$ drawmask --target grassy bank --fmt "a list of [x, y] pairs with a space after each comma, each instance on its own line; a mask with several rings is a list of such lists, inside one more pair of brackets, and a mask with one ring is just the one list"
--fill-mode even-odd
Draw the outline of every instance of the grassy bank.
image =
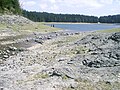
[[0, 24], [0, 30], [4, 30], [8, 28], [9, 29], [16, 31], [27, 32], [37, 32], [46, 33], [58, 31], [61, 30], [59, 28], [55, 28], [48, 26], [43, 23], [39, 22], [35, 22], [37, 23], [31, 24], [20, 25], [16, 24], [11, 25], [5, 24]]
[[95, 31], [95, 32], [102, 33], [109, 33], [116, 32], [120, 32], [120, 28], [114, 28], [114, 29], [102, 30]]

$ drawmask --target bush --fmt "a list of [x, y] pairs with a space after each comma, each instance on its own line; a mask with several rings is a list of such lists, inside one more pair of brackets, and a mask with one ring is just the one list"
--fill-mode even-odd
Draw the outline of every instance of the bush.
[[21, 14], [21, 10], [19, 2], [19, 0], [0, 0], [0, 13], [4, 13], [2, 14], [6, 13], [9, 14], [7, 13], [17, 14]]

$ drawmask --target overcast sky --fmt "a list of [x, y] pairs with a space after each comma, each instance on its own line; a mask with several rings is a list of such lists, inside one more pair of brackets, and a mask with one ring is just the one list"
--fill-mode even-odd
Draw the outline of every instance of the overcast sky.
[[76, 14], [91, 15], [97, 16], [110, 15], [120, 14], [120, 0], [19, 0], [21, 4], [21, 7], [24, 9], [31, 11], [45, 12], [54, 13], [70, 14]]

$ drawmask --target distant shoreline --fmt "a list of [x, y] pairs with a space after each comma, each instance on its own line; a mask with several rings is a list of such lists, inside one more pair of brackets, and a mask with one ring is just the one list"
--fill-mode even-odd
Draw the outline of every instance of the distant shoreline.
[[106, 30], [116, 28], [120, 28], [120, 25], [113, 24], [99, 23], [76, 23], [62, 22], [48, 22], [44, 24], [52, 27], [60, 28], [64, 30], [71, 31], [75, 31], [80, 32], [78, 31], [82, 32], [81, 31], [83, 32], [90, 31], [102, 30]]
[[120, 24], [114, 23], [80, 23], [76, 22], [78, 23], [72, 22], [43, 22], [46, 24], [102, 24], [106, 25], [104, 24], [109, 25], [120, 25]]
[[81, 23], [69, 22], [45, 22], [45, 24], [99, 24], [97, 23]]

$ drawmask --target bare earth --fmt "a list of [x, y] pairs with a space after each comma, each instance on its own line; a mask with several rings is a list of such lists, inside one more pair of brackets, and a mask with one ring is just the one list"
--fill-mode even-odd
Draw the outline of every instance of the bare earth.
[[103, 31], [95, 32], [76, 32], [72, 33], [70, 32], [60, 31], [57, 29], [33, 22], [25, 18], [18, 16], [11, 16], [0, 16], [1, 23], [0, 26], [0, 90], [120, 90], [120, 29], [114, 30]]

